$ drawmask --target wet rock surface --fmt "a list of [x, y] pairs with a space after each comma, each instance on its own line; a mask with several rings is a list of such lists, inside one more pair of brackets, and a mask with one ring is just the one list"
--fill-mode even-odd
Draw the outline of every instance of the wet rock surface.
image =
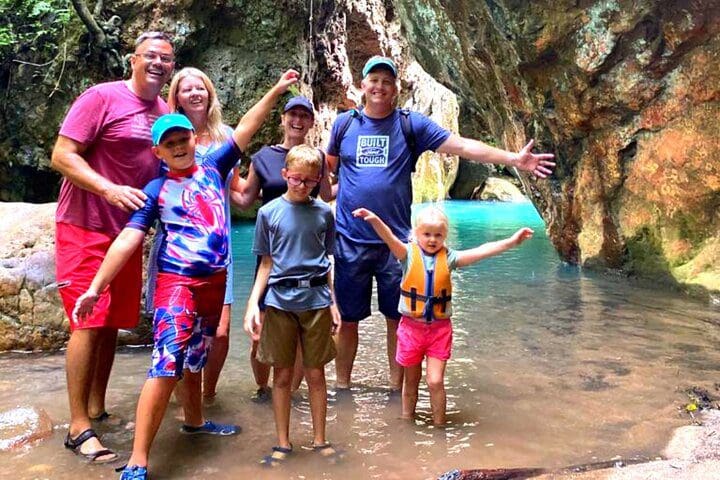
[[0, 451], [10, 451], [15, 450], [31, 443], [45, 439], [51, 436], [53, 432], [53, 424], [47, 413], [42, 409], [31, 407], [19, 407], [6, 411], [0, 412]]

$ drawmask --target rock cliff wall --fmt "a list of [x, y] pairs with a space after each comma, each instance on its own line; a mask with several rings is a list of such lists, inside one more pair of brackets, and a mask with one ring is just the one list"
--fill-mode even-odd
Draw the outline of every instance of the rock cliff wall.
[[597, 0], [593, 1], [441, 0], [399, 0], [397, 9], [412, 51], [427, 72], [461, 97], [461, 132], [498, 142], [508, 148], [518, 148], [526, 138], [536, 138], [539, 148], [556, 153], [558, 166], [551, 181], [537, 181], [523, 176], [523, 183], [546, 221], [552, 241], [564, 259], [588, 266], [616, 269], [703, 290], [720, 291], [720, 59], [720, 1], [647, 1]]

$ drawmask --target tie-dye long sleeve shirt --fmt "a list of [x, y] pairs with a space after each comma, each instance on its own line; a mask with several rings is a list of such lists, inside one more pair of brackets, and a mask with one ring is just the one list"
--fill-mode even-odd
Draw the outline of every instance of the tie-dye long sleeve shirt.
[[149, 182], [143, 190], [147, 197], [144, 207], [133, 213], [126, 227], [147, 231], [158, 218], [165, 237], [158, 251], [158, 271], [189, 276], [206, 276], [227, 267], [229, 263], [228, 230], [225, 206], [225, 178], [239, 159], [240, 151], [231, 138], [227, 143], [210, 154], [201, 165], [197, 165], [181, 175], [173, 172], [168, 172]]

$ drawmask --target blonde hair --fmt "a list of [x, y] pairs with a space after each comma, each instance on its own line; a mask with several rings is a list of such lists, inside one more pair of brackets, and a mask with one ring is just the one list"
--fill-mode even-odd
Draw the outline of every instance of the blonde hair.
[[449, 221], [447, 216], [439, 207], [432, 205], [421, 209], [415, 216], [414, 229], [420, 228], [423, 225], [433, 225], [442, 224], [447, 232], [449, 229]]
[[301, 144], [294, 147], [289, 150], [285, 158], [285, 167], [289, 169], [296, 166], [310, 167], [316, 169], [319, 173], [322, 169], [323, 158], [318, 149], [305, 144]]
[[171, 111], [180, 113], [184, 113], [180, 106], [177, 98], [180, 84], [181, 81], [189, 77], [196, 77], [202, 81], [208, 93], [208, 100], [207, 123], [206, 128], [212, 142], [215, 143], [223, 143], [227, 138], [227, 133], [223, 127], [222, 118], [222, 108], [220, 104], [213, 84], [209, 77], [199, 69], [191, 67], [185, 67], [176, 73], [172, 79], [169, 89], [168, 98], [168, 105]]

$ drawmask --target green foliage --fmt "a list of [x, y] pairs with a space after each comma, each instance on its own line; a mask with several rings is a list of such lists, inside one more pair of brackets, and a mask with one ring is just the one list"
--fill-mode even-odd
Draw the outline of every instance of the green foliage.
[[72, 12], [69, 0], [0, 0], [0, 62], [4, 63], [14, 57], [20, 55], [25, 59], [37, 62], [50, 60], [57, 49], [57, 45], [66, 25], [72, 16]]

